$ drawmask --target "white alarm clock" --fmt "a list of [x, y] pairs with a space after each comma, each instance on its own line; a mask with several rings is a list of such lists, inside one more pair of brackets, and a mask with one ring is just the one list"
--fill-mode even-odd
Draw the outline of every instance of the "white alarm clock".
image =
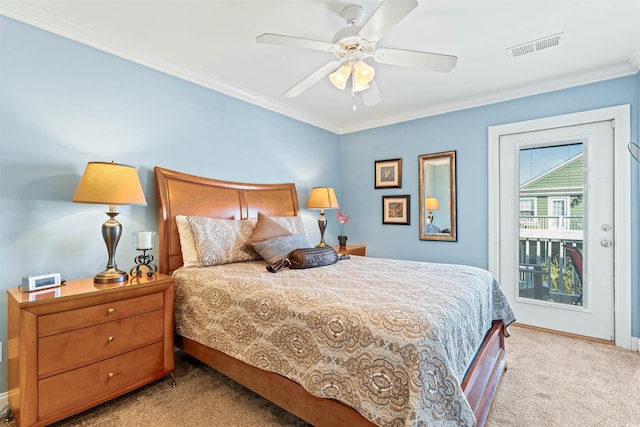
[[29, 292], [55, 287], [61, 285], [61, 278], [60, 273], [50, 273], [42, 275], [34, 276], [27, 276], [22, 278], [22, 282], [21, 289], [24, 292]]

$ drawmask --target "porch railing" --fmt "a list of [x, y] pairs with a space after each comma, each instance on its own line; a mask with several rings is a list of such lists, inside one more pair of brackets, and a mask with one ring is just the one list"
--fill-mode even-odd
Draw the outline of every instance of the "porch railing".
[[526, 217], [520, 217], [520, 229], [537, 230], [564, 230], [579, 231], [583, 230], [583, 216], [528, 216]]

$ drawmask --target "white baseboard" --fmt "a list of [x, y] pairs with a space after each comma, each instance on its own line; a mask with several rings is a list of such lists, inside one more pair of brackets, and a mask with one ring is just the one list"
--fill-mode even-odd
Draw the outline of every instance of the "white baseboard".
[[631, 337], [631, 349], [635, 351], [639, 351], [637, 352], [640, 353], [640, 338], [638, 337]]

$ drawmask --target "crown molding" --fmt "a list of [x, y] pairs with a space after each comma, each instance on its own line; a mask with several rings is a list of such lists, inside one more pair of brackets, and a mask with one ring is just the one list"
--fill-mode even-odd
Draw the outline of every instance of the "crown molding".
[[577, 75], [573, 75], [555, 79], [553, 82], [540, 82], [508, 90], [503, 90], [483, 95], [440, 104], [406, 114], [391, 116], [381, 120], [359, 123], [351, 127], [344, 127], [339, 130], [339, 134], [346, 134], [428, 117], [507, 101], [593, 83], [636, 74], [639, 68], [628, 62], [609, 67], [593, 70]]
[[214, 76], [194, 72], [178, 65], [152, 57], [145, 52], [130, 48], [124, 50], [115, 46], [99, 34], [31, 4], [24, 1], [0, 1], [0, 14], [34, 26], [44, 30], [95, 48], [133, 62], [246, 102], [285, 116], [340, 135], [386, 126], [461, 110], [473, 108], [587, 84], [635, 74], [640, 68], [640, 42], [628, 62], [583, 73], [555, 79], [553, 82], [545, 81], [506, 90], [502, 90], [482, 95], [440, 104], [411, 112], [341, 127], [324, 121], [283, 104], [252, 92], [241, 89]]

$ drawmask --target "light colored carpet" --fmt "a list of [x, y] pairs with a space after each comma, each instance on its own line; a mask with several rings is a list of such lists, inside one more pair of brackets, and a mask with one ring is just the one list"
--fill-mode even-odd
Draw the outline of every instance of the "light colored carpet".
[[511, 337], [506, 339], [507, 368], [497, 392], [487, 425], [493, 427], [503, 426], [536, 427], [540, 426], [621, 427], [640, 427], [640, 354], [610, 345], [518, 327], [510, 327]]
[[[528, 427], [557, 426], [640, 427], [640, 356], [637, 352], [627, 351], [608, 345], [517, 327], [510, 327], [511, 337], [507, 339], [507, 370], [499, 386], [487, 425], [491, 427], [509, 426]], [[308, 425], [189, 356], [178, 351], [176, 355], [176, 378], [179, 386], [171, 388], [171, 378], [165, 378], [131, 393], [54, 425], [58, 427], [85, 426], [164, 426], [205, 427], [229, 426], [274, 427], [281, 426], [304, 427]], [[16, 427], [15, 421], [8, 426]]]

